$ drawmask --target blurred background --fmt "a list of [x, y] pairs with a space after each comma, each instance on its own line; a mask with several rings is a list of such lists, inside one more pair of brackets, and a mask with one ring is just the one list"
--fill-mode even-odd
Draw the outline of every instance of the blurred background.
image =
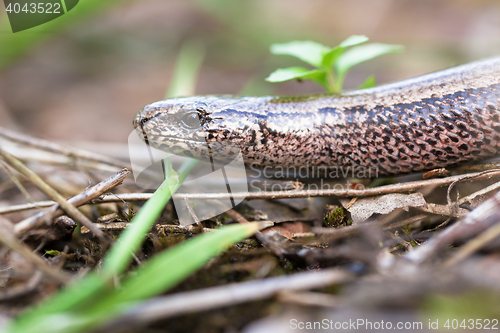
[[282, 0], [81, 0], [77, 7], [62, 17], [37, 28], [13, 34], [8, 24], [4, 6], [0, 4], [0, 125], [40, 137], [111, 154], [115, 143], [125, 144], [132, 127], [132, 118], [144, 106], [165, 97], [180, 49], [184, 47], [202, 59], [195, 94], [299, 94], [322, 92], [322, 88], [314, 83], [291, 82], [276, 84], [267, 83], [263, 80], [276, 68], [302, 64], [293, 57], [270, 55], [269, 44], [297, 40], [313, 40], [332, 47], [353, 34], [367, 35], [374, 42], [405, 45], [405, 53], [387, 55], [358, 66], [348, 75], [345, 86], [348, 90], [357, 87], [369, 74], [375, 74], [379, 84], [398, 80], [483, 58], [500, 54], [500, 0], [350, 0], [318, 0], [312, 1]]

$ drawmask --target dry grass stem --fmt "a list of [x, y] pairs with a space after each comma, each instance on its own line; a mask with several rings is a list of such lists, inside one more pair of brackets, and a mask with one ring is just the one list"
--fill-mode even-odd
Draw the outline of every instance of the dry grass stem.
[[82, 159], [107, 164], [122, 168], [130, 168], [130, 164], [104, 156], [79, 149], [67, 147], [56, 143], [16, 132], [0, 126], [0, 136], [12, 141], [43, 150], [61, 154], [69, 157]]
[[[448, 245], [458, 241], [463, 241], [471, 238], [485, 231], [500, 220], [500, 191], [497, 194], [483, 203], [465, 216], [453, 225], [448, 227], [444, 230], [419, 247], [410, 252], [405, 255], [407, 259], [416, 263], [421, 263], [437, 255], [441, 249]], [[485, 234], [484, 238], [478, 237], [479, 240], [465, 249], [463, 253], [458, 256], [457, 259], [453, 259], [452, 263], [475, 250], [490, 239], [491, 235], [496, 235], [497, 230], [496, 228], [490, 233]]]
[[500, 176], [500, 170], [496, 169], [482, 172], [463, 175], [458, 175], [445, 178], [433, 179], [387, 185], [361, 190], [339, 190], [335, 189], [321, 190], [275, 191], [251, 192], [215, 193], [195, 193], [175, 194], [173, 198], [204, 199], [227, 199], [231, 197], [235, 199], [273, 199], [294, 198], [317, 197], [333, 197], [340, 198], [363, 197], [402, 192], [412, 192], [430, 186], [444, 186], [460, 182], [468, 182], [489, 179], [495, 177]]
[[[74, 206], [80, 206], [87, 203], [113, 188], [121, 184], [123, 181], [130, 173], [127, 169], [124, 169], [119, 172], [93, 186], [88, 188], [81, 193], [67, 200], [67, 203]], [[16, 224], [15, 229], [15, 233], [19, 235], [44, 223], [49, 214], [53, 218], [60, 216], [65, 213], [61, 208], [57, 208], [58, 204], [52, 203], [53, 211], [49, 210], [48, 212], [41, 212]]]
[[[239, 199], [244, 198], [249, 200], [254, 199], [285, 199], [289, 198], [326, 197], [348, 198], [372, 196], [384, 194], [406, 192], [411, 192], [428, 187], [435, 186], [445, 186], [457, 181], [478, 181], [500, 176], [500, 170], [495, 170], [479, 173], [453, 176], [445, 178], [425, 180], [387, 185], [361, 190], [347, 190], [343, 191], [335, 190], [301, 190], [279, 191], [246, 192], [220, 193], [209, 193], [211, 194], [198, 193], [174, 194], [173, 198], [180, 199], [227, 199], [231, 197]], [[106, 196], [94, 199], [91, 203], [128, 202], [146, 201], [153, 195], [150, 193], [128, 193], [124, 194], [118, 194], [111, 196]], [[31, 204], [16, 205], [0, 208], [0, 214], [5, 214], [19, 211], [52, 206], [55, 202], [47, 201], [42, 201]], [[494, 190], [493, 185], [477, 192], [477, 196]]]
[[254, 281], [230, 284], [226, 285], [179, 293], [173, 295], [160, 297], [144, 302], [133, 307], [117, 319], [110, 323], [106, 327], [128, 327], [132, 325], [143, 325], [157, 320], [179, 315], [234, 305], [247, 302], [269, 298], [282, 291], [305, 290], [319, 288], [349, 281], [354, 276], [348, 272], [337, 269], [325, 269], [317, 271], [306, 272]]
[[27, 178], [44, 193], [60, 205], [63, 210], [76, 221], [80, 222], [88, 228], [105, 243], [107, 243], [107, 239], [102, 231], [94, 226], [92, 222], [85, 215], [72, 205], [69, 203], [56, 191], [41, 179], [38, 175], [28, 168], [14, 156], [1, 149], [0, 150], [0, 155], [11, 167], [19, 172]]

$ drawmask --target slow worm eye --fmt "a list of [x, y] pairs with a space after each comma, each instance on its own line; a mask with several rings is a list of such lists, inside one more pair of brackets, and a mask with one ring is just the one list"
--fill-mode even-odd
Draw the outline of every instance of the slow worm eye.
[[192, 111], [187, 113], [182, 116], [181, 121], [182, 125], [188, 129], [195, 129], [201, 127], [203, 118], [202, 115], [195, 111]]

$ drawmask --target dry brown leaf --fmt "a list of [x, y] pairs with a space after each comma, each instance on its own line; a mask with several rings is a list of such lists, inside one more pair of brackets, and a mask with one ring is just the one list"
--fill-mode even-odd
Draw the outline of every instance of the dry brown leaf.
[[[350, 213], [354, 224], [362, 222], [366, 220], [375, 213], [380, 214], [389, 214], [394, 210], [400, 208], [407, 209], [410, 207], [417, 207], [426, 206], [426, 201], [421, 193], [406, 194], [394, 193], [381, 196], [362, 198], [359, 199], [347, 209]], [[350, 199], [341, 199], [340, 201], [344, 207], [347, 207], [351, 201]]]

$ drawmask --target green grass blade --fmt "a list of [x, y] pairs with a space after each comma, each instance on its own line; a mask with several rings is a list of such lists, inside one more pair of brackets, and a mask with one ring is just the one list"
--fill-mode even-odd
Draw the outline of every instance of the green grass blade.
[[[250, 236], [259, 230], [260, 223], [251, 223], [226, 226], [213, 232], [200, 235], [159, 254], [148, 261], [134, 274], [127, 278], [123, 283], [121, 288], [107, 294], [91, 304], [87, 304], [86, 308], [76, 307], [67, 311], [50, 311], [46, 313], [38, 313], [21, 316], [9, 327], [8, 332], [13, 333], [52, 333], [61, 332], [74, 333], [88, 330], [111, 319], [126, 308], [127, 303], [140, 300], [160, 294], [175, 285], [201, 267], [210, 259], [225, 250], [231, 245]], [[89, 286], [85, 284], [77, 283], [80, 290]], [[102, 279], [97, 281], [92, 281], [94, 286], [102, 283]], [[66, 294], [66, 298], [72, 295]], [[98, 278], [94, 275], [92, 279]]]
[[[101, 304], [116, 293], [114, 279], [127, 268], [133, 255], [139, 248], [147, 234], [173, 193], [177, 190], [190, 172], [199, 162], [191, 159], [183, 163], [177, 173], [171, 169], [170, 163], [168, 163], [167, 178], [154, 194], [146, 203], [132, 221], [131, 226], [124, 231], [104, 259], [103, 267], [101, 272], [88, 274], [85, 278], [70, 285], [15, 320], [9, 328], [11, 332], [31, 332], [35, 333], [48, 332], [76, 332], [87, 327], [94, 326], [103, 320], [102, 313], [95, 313], [82, 317], [78, 314], [93, 308], [97, 304]], [[194, 89], [197, 73], [205, 51], [200, 51], [201, 46], [188, 43], [183, 47], [176, 69], [176, 74], [180, 79], [174, 79], [169, 94], [187, 94]], [[161, 280], [164, 275], [163, 271], [157, 278]], [[95, 0], [86, 0], [90, 3]], [[192, 57], [186, 61], [186, 57]]]
[[131, 226], [124, 231], [117, 242], [106, 256], [104, 260], [103, 270], [98, 274], [92, 273], [88, 275], [83, 279], [72, 284], [56, 294], [40, 305], [26, 313], [24, 321], [29, 322], [31, 318], [39, 318], [40, 316], [78, 309], [85, 308], [88, 303], [94, 303], [96, 299], [106, 296], [106, 290], [112, 290], [111, 280], [117, 274], [121, 273], [128, 266], [133, 254], [143, 242], [144, 238], [152, 225], [161, 212], [164, 206], [171, 196], [172, 192], [167, 184], [177, 183], [181, 183], [197, 163], [197, 160], [189, 160], [179, 167], [178, 173], [173, 173], [171, 178], [167, 179], [146, 203], [132, 221]]
[[118, 274], [124, 271], [132, 258], [133, 253], [135, 253], [143, 242], [145, 237], [168, 201], [172, 195], [182, 183], [191, 170], [198, 164], [198, 160], [190, 159], [183, 163], [177, 174], [171, 170], [169, 176], [155, 192], [153, 196], [149, 199], [134, 218], [129, 228], [123, 231], [119, 239], [109, 251], [104, 261], [103, 268], [103, 273], [113, 275]]
[[122, 303], [140, 300], [160, 294], [175, 285], [201, 267], [210, 259], [219, 254], [233, 244], [252, 235], [259, 230], [259, 223], [249, 223], [247, 224], [237, 224], [222, 227], [213, 232], [206, 233], [195, 237], [157, 255], [143, 264], [140, 270], [123, 281], [122, 286], [119, 291], [96, 306], [92, 308], [91, 312], [97, 311], [106, 312], [105, 309], [111, 309]]
[[197, 76], [205, 55], [205, 48], [199, 41], [188, 41], [183, 44], [179, 53], [173, 76], [171, 80], [171, 84], [169, 89], [164, 98], [169, 98], [181, 96], [188, 96], [194, 94], [197, 80]]

